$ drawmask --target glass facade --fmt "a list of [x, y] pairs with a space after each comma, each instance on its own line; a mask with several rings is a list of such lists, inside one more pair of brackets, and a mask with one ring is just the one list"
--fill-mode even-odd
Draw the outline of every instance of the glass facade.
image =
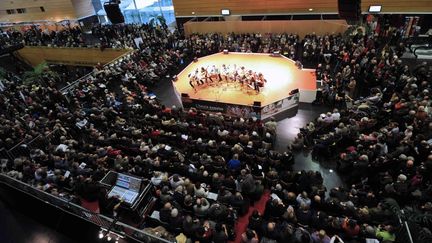
[[[122, 13], [123, 13], [126, 23], [147, 23], [158, 16], [162, 16], [166, 19], [166, 24], [169, 25], [175, 22], [174, 8], [173, 5], [172, 0], [122, 0], [119, 6]], [[106, 16], [106, 12], [102, 10], [97, 12], [99, 16]], [[108, 0], [100, 0], [102, 6]]]

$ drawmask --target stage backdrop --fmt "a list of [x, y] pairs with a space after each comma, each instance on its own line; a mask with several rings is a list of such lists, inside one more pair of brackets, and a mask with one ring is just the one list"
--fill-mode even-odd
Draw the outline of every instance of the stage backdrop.
[[330, 33], [343, 33], [348, 27], [346, 20], [287, 20], [285, 21], [234, 21], [212, 22], [196, 22], [190, 21], [184, 24], [185, 35], [189, 35], [195, 33], [232, 33], [230, 32], [239, 33], [297, 33], [302, 38], [307, 34], [314, 32], [319, 35]]

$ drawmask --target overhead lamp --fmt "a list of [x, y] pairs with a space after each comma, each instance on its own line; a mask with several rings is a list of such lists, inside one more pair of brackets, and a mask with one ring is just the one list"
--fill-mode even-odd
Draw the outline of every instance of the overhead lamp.
[[371, 5], [370, 7], [369, 5], [369, 9], [368, 12], [373, 13], [380, 13], [382, 8], [382, 6], [380, 5]]
[[313, 11], [313, 8], [309, 8], [308, 11], [311, 12]]

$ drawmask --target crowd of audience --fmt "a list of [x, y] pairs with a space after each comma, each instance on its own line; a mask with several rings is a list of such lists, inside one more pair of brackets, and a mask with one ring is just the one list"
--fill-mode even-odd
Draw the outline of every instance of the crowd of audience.
[[82, 31], [78, 26], [72, 27], [71, 26], [63, 28], [62, 30], [56, 31], [47, 29], [43, 30], [35, 26], [33, 26], [24, 31], [21, 31], [13, 29], [7, 30], [0, 30], [1, 38], [0, 40], [3, 45], [15, 45], [19, 43], [24, 44], [28, 46], [40, 46], [63, 47], [82, 47], [86, 45], [84, 40]]
[[[171, 33], [168, 29], [157, 26], [156, 28], [145, 24], [142, 25], [134, 24], [128, 25], [96, 25], [92, 27], [91, 35], [85, 35], [78, 26], [72, 27], [66, 27], [59, 31], [50, 31], [47, 29], [43, 30], [34, 26], [22, 32], [17, 30], [1, 30], [0, 43], [13, 45], [12, 44], [22, 43], [29, 46], [73, 47], [80, 47], [93, 46], [103, 48], [137, 48], [136, 38], [141, 38], [142, 45], [146, 48], [150, 48], [157, 45], [161, 48], [167, 48], [181, 51], [199, 57], [218, 52], [226, 49], [237, 52], [249, 52], [270, 53], [277, 51], [286, 56], [293, 59], [299, 59], [298, 52], [301, 44], [299, 36], [295, 34], [257, 34], [259, 33], [251, 34], [194, 34], [188, 37], [183, 36], [176, 30]], [[324, 38], [312, 34], [314, 41], [313, 48], [321, 48], [315, 42], [322, 42]], [[310, 42], [303, 44], [308, 48]], [[333, 38], [332, 36], [326, 36], [325, 39]], [[94, 44], [94, 39], [98, 39]]]
[[[97, 182], [110, 170], [133, 174], [147, 179], [155, 188], [160, 223], [167, 232], [163, 237], [171, 239], [177, 234], [201, 242], [226, 242], [241, 233], [242, 242], [361, 242], [365, 239], [392, 242], [396, 240], [395, 230], [400, 226], [393, 213], [381, 200], [392, 196], [402, 205], [412, 205], [425, 212], [431, 211], [432, 189], [429, 185], [432, 168], [430, 149], [431, 130], [429, 92], [430, 70], [424, 65], [411, 69], [401, 63], [400, 54], [385, 44], [385, 37], [361, 36], [345, 39], [336, 35], [308, 35], [301, 41], [297, 35], [219, 34], [196, 35], [186, 38], [176, 31], [172, 33], [163, 28], [140, 25], [108, 26], [94, 26], [93, 32], [103, 48], [128, 47], [138, 49], [112, 65], [95, 67], [91, 75], [72, 88], [65, 96], [50, 82], [47, 86], [33, 85], [17, 85], [10, 74], [0, 83], [0, 147], [10, 149], [20, 141], [39, 145], [28, 147], [30, 154], [20, 154], [13, 160], [2, 160], [2, 171], [49, 193], [78, 203], [99, 202], [99, 212], [111, 216], [119, 199], [109, 198]], [[337, 169], [347, 175], [347, 187], [326, 188], [320, 173], [312, 171], [292, 172], [293, 156], [290, 150], [274, 151], [277, 124], [274, 119], [264, 122], [257, 119], [234, 118], [219, 113], [210, 114], [191, 109], [164, 106], [148, 92], [148, 87], [169, 75], [182, 63], [195, 57], [217, 52], [224, 49], [247, 52], [271, 52], [277, 50], [294, 59], [300, 49], [302, 57], [318, 60], [317, 76], [324, 84], [324, 102], [339, 108], [321, 116], [303, 129], [290, 147], [295, 151], [311, 145], [315, 154], [322, 157], [340, 152]], [[10, 41], [20, 39], [29, 45], [77, 46], [83, 43], [80, 31], [71, 29], [49, 35], [34, 29], [24, 33], [7, 33]], [[233, 232], [237, 217], [247, 214], [248, 209], [268, 190], [271, 194], [263, 214], [252, 212], [246, 232]], [[142, 37], [140, 48], [135, 47], [134, 38]]]

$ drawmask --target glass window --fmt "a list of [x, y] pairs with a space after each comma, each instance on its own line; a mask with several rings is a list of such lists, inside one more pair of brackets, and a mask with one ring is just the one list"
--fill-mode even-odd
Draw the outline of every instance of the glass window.
[[[163, 16], [165, 20], [167, 25], [173, 24], [175, 21], [174, 9], [173, 5], [172, 0], [122, 0], [119, 6], [121, 11], [125, 18], [125, 23], [147, 23], [152, 22], [160, 24], [160, 18], [157, 16]], [[102, 5], [107, 0], [100, 0]]]

